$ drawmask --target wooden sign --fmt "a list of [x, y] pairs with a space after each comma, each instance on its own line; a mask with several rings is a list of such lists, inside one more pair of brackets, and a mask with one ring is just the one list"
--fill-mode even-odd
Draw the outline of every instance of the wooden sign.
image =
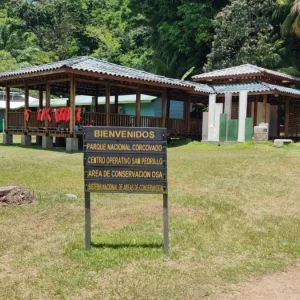
[[122, 193], [142, 193], [167, 194], [167, 157], [166, 153], [167, 143], [166, 144], [167, 134], [166, 129], [160, 128], [93, 127], [85, 127], [83, 132], [84, 146], [84, 173], [85, 189], [87, 192]]
[[83, 132], [84, 168], [84, 179], [86, 207], [86, 249], [90, 249], [90, 192], [107, 193], [129, 193], [152, 194], [163, 194], [164, 198], [164, 250], [168, 251], [168, 199], [167, 195], [168, 191], [167, 184], [167, 132], [165, 128], [146, 128], [124, 127], [84, 127]]

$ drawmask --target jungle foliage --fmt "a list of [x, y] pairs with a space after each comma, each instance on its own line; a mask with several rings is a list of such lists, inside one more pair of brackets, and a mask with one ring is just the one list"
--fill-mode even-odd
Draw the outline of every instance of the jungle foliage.
[[278, 69], [297, 75], [300, 69], [299, 59], [300, 23], [300, 1], [296, 0], [212, 0], [52, 0], [1, 0], [0, 5], [0, 71], [4, 71], [83, 55], [90, 55], [98, 58], [167, 76], [179, 78], [187, 74], [191, 75], [205, 71], [246, 63], [252, 63], [269, 68]]

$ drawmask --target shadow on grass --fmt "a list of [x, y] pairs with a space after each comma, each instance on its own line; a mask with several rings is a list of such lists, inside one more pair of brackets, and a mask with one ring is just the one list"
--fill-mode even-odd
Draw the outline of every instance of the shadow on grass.
[[69, 154], [74, 154], [83, 153], [83, 149], [81, 149], [78, 151], [66, 151], [65, 147], [59, 147], [57, 148], [55, 147], [51, 149], [49, 148], [43, 148], [39, 145], [34, 145], [34, 144], [30, 146], [24, 146], [19, 143], [15, 143], [10, 145], [1, 144], [0, 142], [0, 146], [2, 147], [13, 148], [19, 148], [37, 150], [44, 151], [59, 152]]
[[123, 243], [117, 244], [99, 243], [91, 243], [91, 247], [98, 248], [109, 248], [113, 249], [132, 248], [151, 248], [155, 249], [162, 248], [164, 244], [160, 243], [145, 243], [137, 244]]
[[172, 140], [168, 140], [167, 147], [169, 148], [173, 148], [182, 146], [186, 145], [191, 141], [187, 139], [170, 139]]

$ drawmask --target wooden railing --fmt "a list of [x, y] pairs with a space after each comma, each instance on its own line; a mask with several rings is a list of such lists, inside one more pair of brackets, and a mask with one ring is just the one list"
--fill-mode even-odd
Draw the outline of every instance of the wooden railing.
[[136, 117], [131, 115], [125, 115], [111, 114], [110, 117], [110, 126], [130, 127], [136, 126], [135, 125], [135, 123]]
[[9, 127], [24, 127], [24, 112], [9, 112], [8, 115], [8, 121]]
[[84, 113], [82, 113], [82, 115], [80, 125], [84, 126], [88, 125], [97, 126], [105, 126], [106, 124], [106, 114], [104, 113], [86, 112]]
[[190, 128], [189, 132], [191, 133], [202, 134], [202, 119], [190, 119]]
[[[189, 131], [186, 119], [167, 118], [166, 121], [166, 127], [169, 134], [174, 136], [193, 135], [201, 135], [202, 129], [202, 120], [198, 119], [190, 119]], [[99, 113], [89, 112], [87, 113], [82, 113], [80, 124], [75, 124], [81, 126], [91, 125], [94, 126], [106, 126], [106, 113]], [[135, 126], [136, 116], [111, 114], [110, 117], [110, 126], [131, 127]], [[16, 129], [24, 129], [24, 112], [9, 112], [9, 128], [16, 127]], [[161, 127], [162, 120], [160, 117], [140, 116], [140, 127]], [[69, 131], [69, 123], [64, 122], [56, 123], [55, 116], [55, 112], [51, 112], [51, 121], [48, 122], [48, 130], [63, 131]], [[37, 121], [37, 112], [31, 112], [29, 121], [27, 123], [28, 130], [34, 128], [45, 129], [45, 121]]]
[[30, 115], [29, 121], [27, 122], [27, 126], [28, 128], [35, 127], [33, 128], [45, 127], [45, 122], [39, 121], [37, 120], [38, 112], [31, 112]]
[[141, 116], [140, 126], [143, 127], [161, 127], [162, 120], [163, 119], [159, 117], [145, 116]]
[[187, 132], [187, 126], [186, 121], [185, 119], [181, 119], [169, 118], [166, 121], [166, 126], [169, 134], [175, 135], [179, 135], [186, 134]]

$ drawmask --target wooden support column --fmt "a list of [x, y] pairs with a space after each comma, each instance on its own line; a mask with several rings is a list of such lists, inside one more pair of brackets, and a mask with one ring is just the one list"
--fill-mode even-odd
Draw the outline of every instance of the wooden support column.
[[267, 123], [267, 94], [264, 94], [263, 97], [263, 122], [266, 123]]
[[136, 95], [136, 120], [135, 125], [136, 127], [140, 127], [140, 117], [141, 101], [141, 92], [140, 87], [138, 90], [137, 88]]
[[258, 125], [257, 122], [257, 116], [258, 104], [258, 100], [259, 96], [257, 94], [256, 96], [254, 106], [254, 119], [253, 123], [255, 127], [256, 126]]
[[98, 112], [98, 104], [99, 90], [98, 85], [96, 85], [95, 97], [95, 101], [94, 106], [95, 104], [94, 111], [94, 112]]
[[10, 104], [10, 87], [6, 87], [6, 108], [5, 113], [6, 131], [7, 132], [9, 124], [9, 120]]
[[277, 116], [277, 136], [280, 136], [281, 132], [281, 126], [280, 128], [281, 123], [280, 125], [281, 122], [280, 121], [282, 116], [281, 111], [281, 107], [283, 104], [282, 100], [278, 103]]
[[287, 98], [285, 102], [285, 136], [287, 137], [289, 134], [289, 120], [290, 104], [290, 98]]
[[115, 97], [114, 112], [116, 114], [118, 114], [119, 97], [119, 90], [117, 87], [115, 90]]
[[183, 119], [186, 120], [187, 118], [187, 102], [185, 98], [183, 105]]
[[165, 88], [163, 89], [162, 98], [162, 114], [161, 127], [164, 128], [166, 127], [166, 123], [167, 109], [167, 89]]
[[190, 109], [191, 99], [191, 95], [189, 94], [187, 94], [186, 109], [186, 117], [187, 131], [189, 134], [190, 130]]
[[24, 94], [25, 98], [24, 101], [25, 99], [24, 104], [24, 130], [27, 130], [27, 124], [25, 112], [28, 109], [29, 105], [29, 88], [27, 84], [24, 88]]
[[170, 91], [167, 91], [167, 106], [166, 117], [167, 119], [170, 118], [170, 112], [171, 100]]
[[39, 109], [43, 108], [43, 91], [41, 87], [40, 86], [39, 93]]
[[106, 87], [105, 92], [105, 105], [106, 121], [106, 126], [109, 126], [110, 124], [110, 85], [109, 83]]
[[[46, 108], [50, 108], [50, 84], [48, 81], [46, 84]], [[48, 130], [49, 124], [48, 125], [48, 120], [46, 117], [45, 124], [45, 129]]]
[[73, 74], [70, 83], [69, 104], [70, 106], [70, 134], [74, 134], [75, 128], [75, 104], [76, 90], [76, 86], [75, 77]]

